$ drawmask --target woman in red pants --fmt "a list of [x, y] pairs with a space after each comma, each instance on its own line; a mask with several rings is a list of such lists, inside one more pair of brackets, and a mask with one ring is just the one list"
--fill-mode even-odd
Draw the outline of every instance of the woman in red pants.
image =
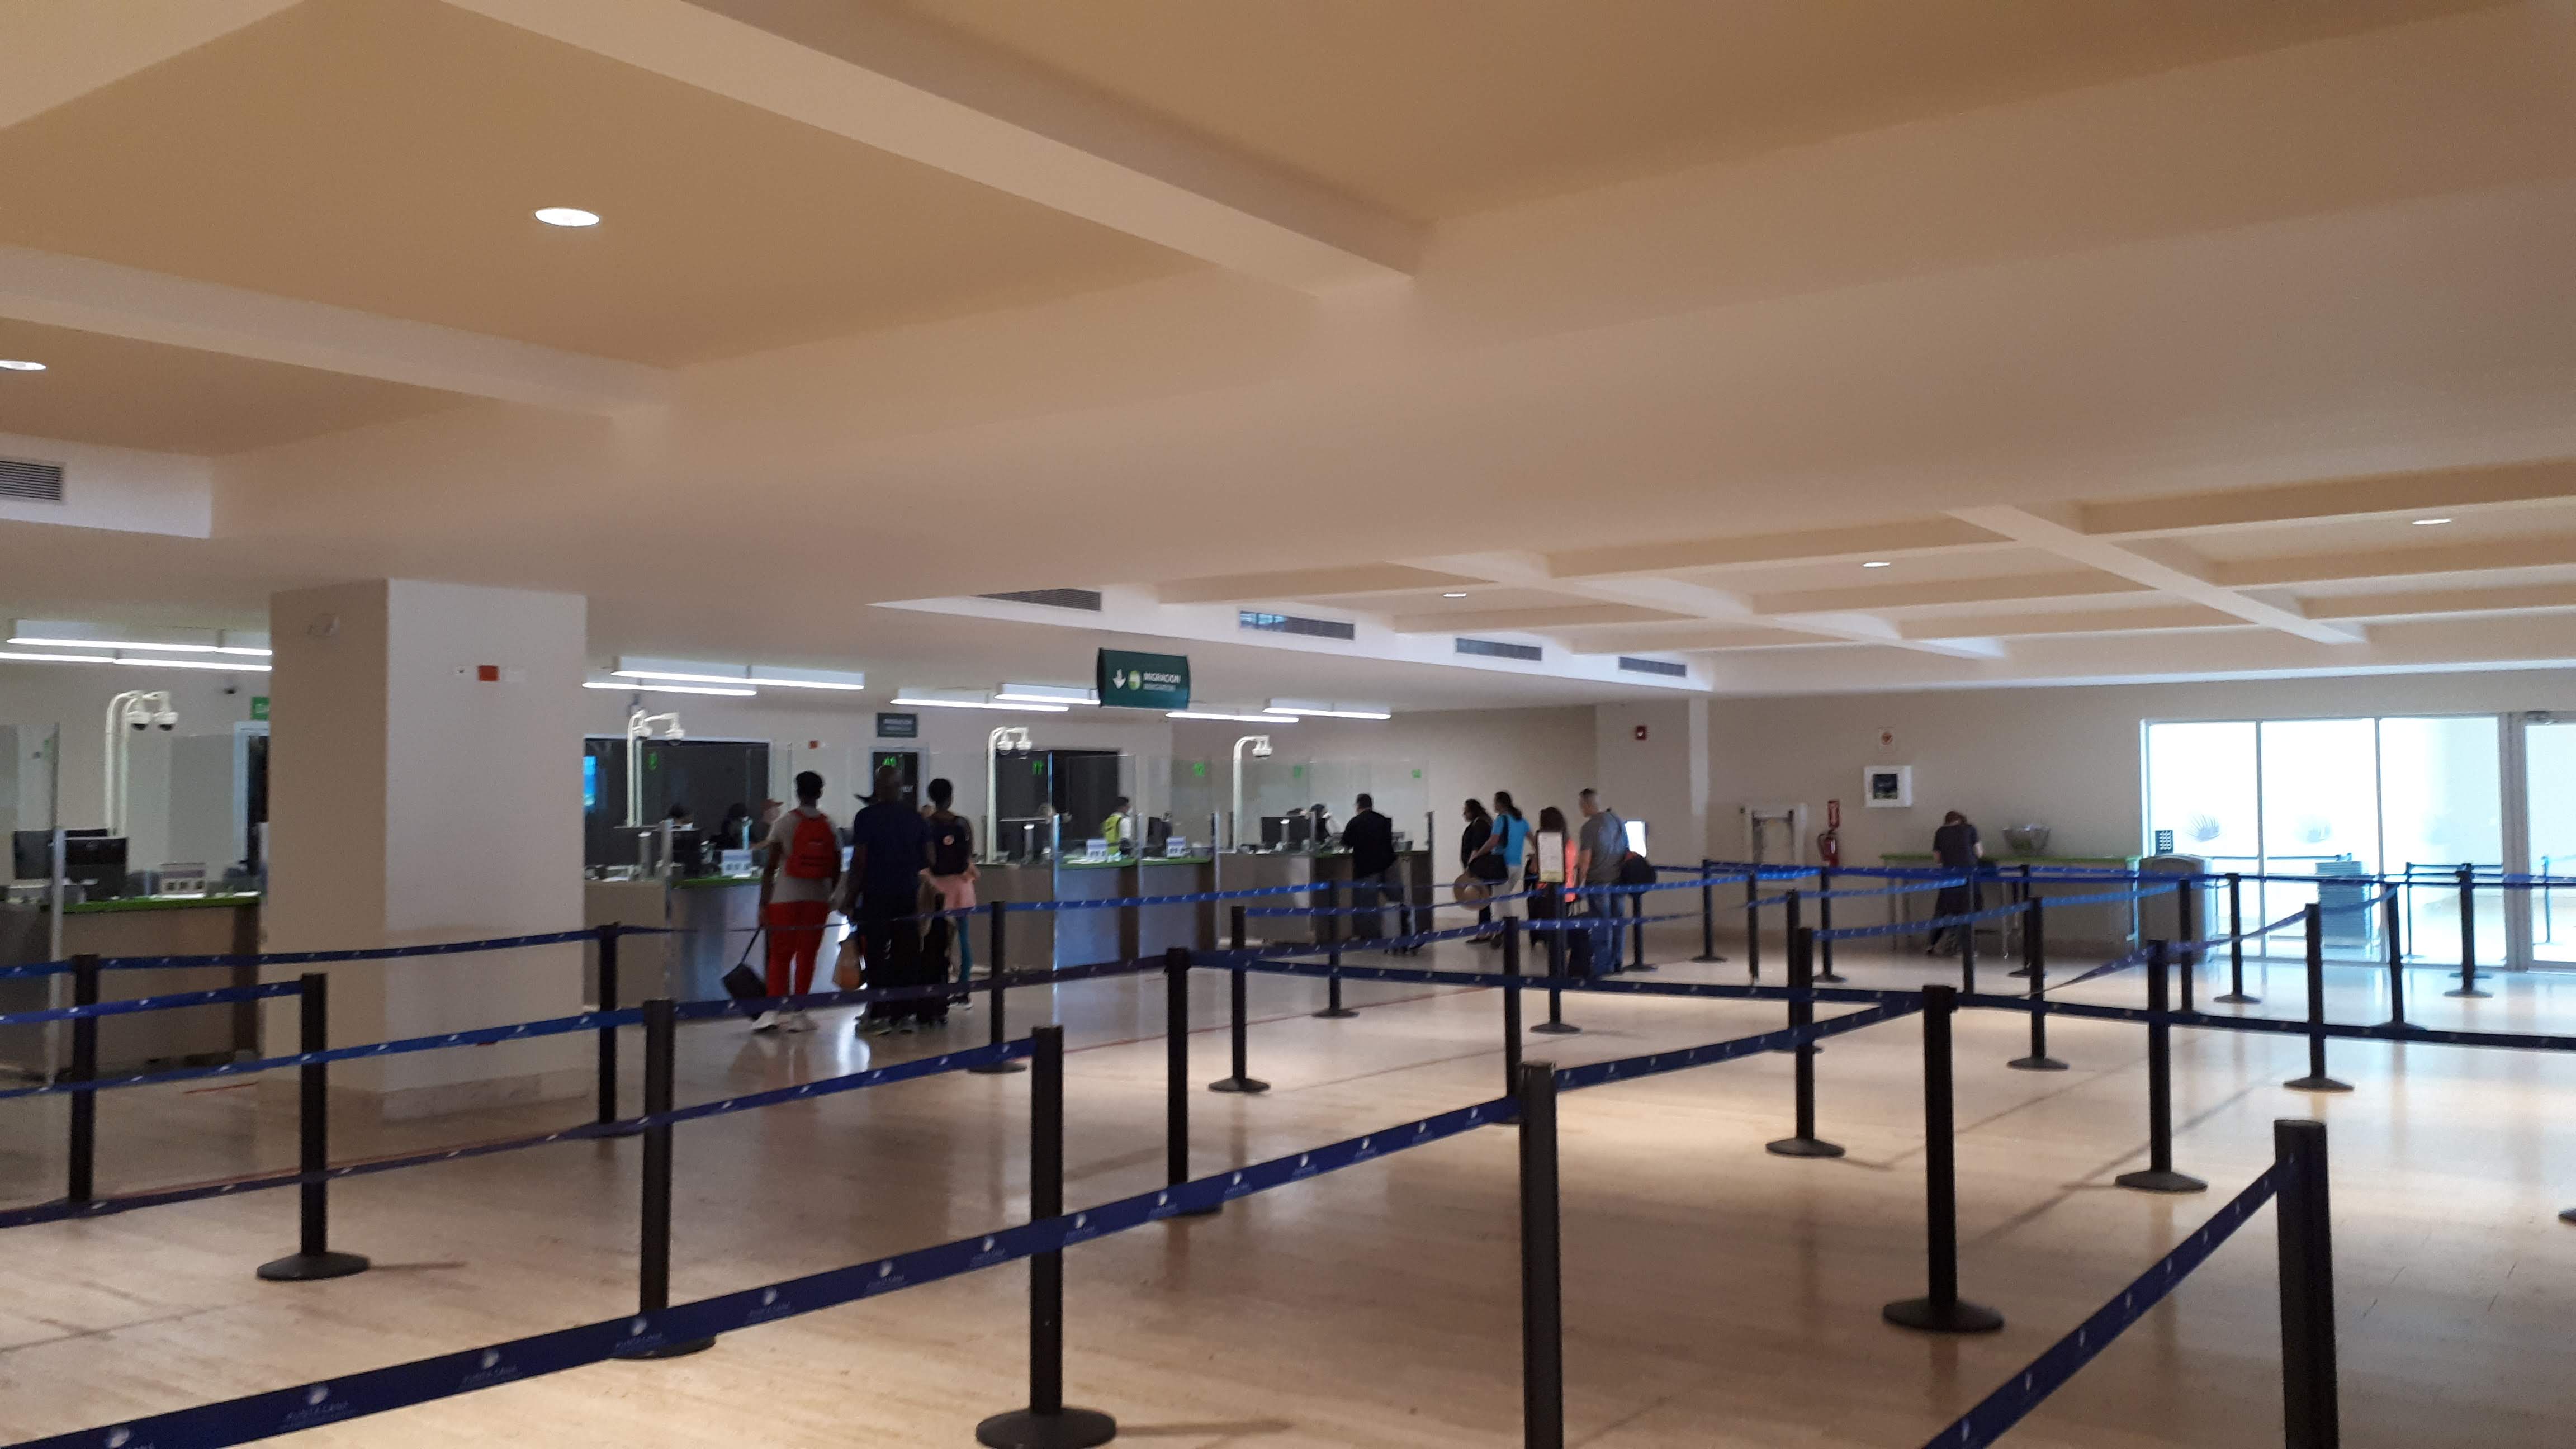
[[[826, 936], [831, 900], [842, 875], [842, 853], [837, 830], [829, 816], [818, 808], [825, 783], [820, 775], [808, 770], [795, 777], [797, 807], [780, 815], [766, 842], [761, 891], [761, 920], [769, 932], [766, 990], [773, 998], [809, 993], [819, 951]], [[755, 1032], [812, 1031], [810, 1016], [801, 1010], [763, 1012], [752, 1024]]]

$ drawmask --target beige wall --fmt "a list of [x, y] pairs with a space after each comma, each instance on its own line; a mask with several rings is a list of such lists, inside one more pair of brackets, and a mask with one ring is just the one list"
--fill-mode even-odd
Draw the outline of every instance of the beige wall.
[[[1843, 860], [1870, 866], [1883, 851], [1925, 851], [1944, 810], [1959, 809], [1978, 822], [1997, 851], [2004, 825], [2034, 821], [2051, 825], [2053, 854], [2131, 854], [2143, 845], [2142, 728], [2149, 720], [2323, 717], [2576, 709], [2576, 671], [2552, 670], [2148, 685], [1943, 691], [1715, 701], [1711, 707], [1711, 832], [1718, 857], [1743, 855], [1742, 808], [1751, 803], [1805, 803], [1815, 832], [1823, 828], [1826, 800], [1843, 801]], [[1859, 789], [1865, 765], [1900, 762], [1914, 766], [1915, 806], [1904, 810], [1863, 808]]]

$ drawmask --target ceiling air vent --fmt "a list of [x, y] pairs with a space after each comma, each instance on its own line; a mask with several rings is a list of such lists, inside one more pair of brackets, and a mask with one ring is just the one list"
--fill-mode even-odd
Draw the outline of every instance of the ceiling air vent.
[[60, 465], [26, 460], [0, 458], [0, 499], [55, 503], [62, 503], [64, 470]]
[[1239, 628], [1260, 631], [1350, 641], [1356, 638], [1356, 626], [1350, 622], [1294, 616], [1264, 611], [1238, 610]]
[[1533, 662], [1543, 660], [1543, 649], [1539, 646], [1461, 637], [1456, 637], [1454, 641], [1456, 653]]
[[1689, 668], [1683, 663], [1627, 656], [1621, 656], [1616, 660], [1619, 670], [1680, 678], [1687, 677]]
[[1094, 612], [1101, 612], [1103, 605], [1103, 596], [1099, 591], [1067, 588], [1056, 588], [984, 594], [980, 596], [988, 599]]

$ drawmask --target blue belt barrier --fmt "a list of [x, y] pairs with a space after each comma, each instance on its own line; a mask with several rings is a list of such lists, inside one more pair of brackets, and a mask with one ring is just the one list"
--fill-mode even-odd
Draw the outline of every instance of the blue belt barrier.
[[288, 981], [245, 987], [225, 988], [104, 1002], [91, 1005], [45, 1009], [0, 1015], [0, 1026], [24, 1025], [246, 1001], [296, 994], [301, 990], [300, 982]]
[[[2173, 1027], [2239, 1031], [2297, 1036], [2317, 1035], [2354, 1040], [2549, 1051], [2576, 1051], [2576, 1036], [2430, 1029], [2411, 1025], [2355, 1025], [2247, 1016], [2215, 1015], [2194, 1011], [2168, 1011], [2162, 1018]], [[2051, 1000], [2044, 1006], [2049, 1016], [2073, 1016], [2144, 1023], [2156, 1019], [2148, 1009]], [[1961, 1007], [2025, 1011], [2033, 1008], [2027, 997], [1962, 994], [1957, 1000]]]
[[683, 1122], [933, 1076], [956, 1070], [1028, 1057], [1032, 1049], [1028, 1038], [998, 1045], [989, 1045], [792, 1086], [766, 1090], [655, 1114], [605, 1123], [586, 1123], [554, 1132], [422, 1152], [305, 1172], [284, 1171], [217, 1183], [0, 1210], [0, 1230], [48, 1222], [103, 1217], [146, 1208], [376, 1174], [430, 1164], [488, 1156], [559, 1142], [629, 1135], [649, 1127]]
[[[297, 965], [393, 959], [408, 957], [460, 954], [592, 941], [598, 937], [595, 928], [542, 934], [407, 946], [335, 951], [237, 953], [190, 956], [130, 957], [102, 958], [101, 969], [162, 969], [230, 966]], [[661, 928], [620, 926], [619, 934], [670, 934]]]
[[2197, 1268], [2277, 1193], [2279, 1168], [2267, 1169], [2200, 1228], [2114, 1298], [1951, 1425], [1925, 1441], [1924, 1449], [1978, 1449], [1995, 1441], [2062, 1386]]
[[728, 1333], [1052, 1252], [1455, 1136], [1514, 1116], [1514, 1103], [1502, 1098], [1239, 1169], [1235, 1169], [1041, 1221], [684, 1304], [206, 1405], [19, 1442], [8, 1449], [217, 1449], [357, 1418], [559, 1371], [654, 1347]]
[[1802, 1000], [1863, 1004], [1898, 1002], [1920, 1005], [1920, 992], [1841, 987], [1811, 987], [1802, 992], [1788, 987], [1632, 979], [1627, 977], [1553, 977], [1543, 974], [1504, 975], [1495, 973], [1346, 965], [1338, 967], [1280, 959], [1277, 955], [1249, 952], [1193, 952], [1192, 965], [1206, 969], [1233, 970], [1323, 978], [1339, 975], [1347, 979], [1479, 989], [1500, 988], [1528, 991], [1585, 991], [1598, 993], [1772, 1001]]
[[1909, 1003], [1889, 1003], [1806, 1026], [1778, 1030], [1701, 1046], [1558, 1069], [1554, 1074], [1559, 1089], [1574, 1090], [1774, 1052], [1897, 1019], [1921, 1010], [1920, 999]]

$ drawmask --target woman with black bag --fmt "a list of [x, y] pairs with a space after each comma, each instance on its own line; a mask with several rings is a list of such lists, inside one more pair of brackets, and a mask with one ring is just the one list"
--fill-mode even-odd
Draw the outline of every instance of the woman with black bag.
[[[1475, 891], [1475, 899], [1481, 900], [1492, 893], [1492, 886], [1506, 873], [1500, 858], [1484, 855], [1484, 847], [1493, 834], [1493, 820], [1482, 803], [1471, 797], [1464, 801], [1463, 811], [1466, 824], [1462, 832], [1459, 854], [1462, 873], [1459, 883]], [[1477, 922], [1480, 927], [1491, 927], [1493, 920], [1491, 905], [1481, 905]], [[1472, 938], [1480, 944], [1499, 945], [1499, 937], [1489, 932]]]

